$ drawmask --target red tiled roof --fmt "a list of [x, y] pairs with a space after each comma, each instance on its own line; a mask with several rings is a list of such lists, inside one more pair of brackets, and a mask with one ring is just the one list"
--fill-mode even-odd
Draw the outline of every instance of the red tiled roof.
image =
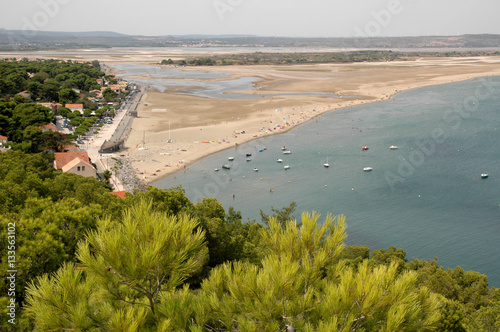
[[7, 141], [8, 141], [8, 137], [6, 136], [4, 136], [0, 135], [0, 140]]
[[116, 192], [111, 192], [110, 194], [114, 195], [123, 199], [127, 198], [126, 197], [126, 195], [127, 191], [118, 191]]
[[66, 104], [65, 107], [68, 108], [83, 108], [83, 104]]
[[56, 131], [58, 131], [57, 127], [52, 124], [47, 124], [43, 126], [39, 126], [40, 129], [48, 129]]
[[66, 164], [70, 162], [76, 158], [78, 158], [84, 161], [85, 162], [90, 164], [90, 159], [89, 161], [88, 153], [84, 151], [80, 151], [78, 152], [55, 152], [54, 154], [55, 162], [54, 160], [54, 165], [56, 169], [61, 170]]

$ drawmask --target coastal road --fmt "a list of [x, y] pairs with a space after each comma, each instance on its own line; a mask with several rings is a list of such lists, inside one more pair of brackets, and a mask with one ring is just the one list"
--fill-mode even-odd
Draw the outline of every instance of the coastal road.
[[[139, 88], [133, 95], [128, 97], [129, 98], [116, 113], [111, 124], [105, 124], [100, 128], [99, 133], [88, 136], [81, 147], [86, 150], [90, 158], [97, 166], [98, 174], [109, 168], [109, 158], [117, 157], [117, 155], [113, 153], [109, 153], [103, 154], [98, 152], [105, 141], [116, 141], [123, 138], [132, 120], [130, 113], [135, 112], [139, 102], [145, 92], [145, 88]], [[118, 178], [113, 174], [111, 181], [116, 191], [124, 190], [124, 187]]]

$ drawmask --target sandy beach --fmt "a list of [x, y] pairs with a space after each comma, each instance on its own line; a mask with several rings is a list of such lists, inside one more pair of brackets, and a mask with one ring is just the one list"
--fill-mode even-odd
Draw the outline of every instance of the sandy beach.
[[[127, 150], [123, 152], [129, 158], [138, 177], [149, 183], [187, 167], [194, 162], [208, 155], [254, 139], [281, 133], [327, 112], [362, 104], [386, 100], [396, 93], [413, 88], [460, 81], [478, 77], [500, 75], [500, 57], [476, 57], [472, 58], [428, 58], [414, 61], [344, 64], [330, 64], [269, 66], [188, 67], [183, 70], [225, 71], [235, 78], [249, 76], [261, 78], [253, 91], [238, 91], [242, 93], [260, 94], [299, 93], [298, 95], [275, 96], [256, 99], [240, 99], [228, 100], [206, 98], [169, 92], [148, 91], [143, 97], [138, 108], [138, 118], [134, 119], [131, 132], [126, 144]], [[300, 92], [321, 92], [334, 93], [335, 97], [308, 95], [300, 95]]]

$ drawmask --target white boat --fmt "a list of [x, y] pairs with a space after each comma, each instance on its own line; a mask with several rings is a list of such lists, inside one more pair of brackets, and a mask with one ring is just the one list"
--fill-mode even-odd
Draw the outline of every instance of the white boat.
[[481, 176], [481, 178], [488, 178], [489, 176], [490, 175], [486, 173], [482, 173]]
[[287, 170], [291, 167], [289, 165], [285, 165], [284, 168], [286, 170]]
[[278, 163], [282, 163], [284, 161], [282, 159], [278, 159], [276, 160]]
[[371, 167], [365, 167], [363, 170], [366, 172], [372, 171], [374, 169]]
[[286, 150], [286, 146], [284, 145], [283, 144], [282, 150]]
[[219, 168], [215, 168], [214, 171], [217, 171], [215, 172], [219, 171]]
[[228, 165], [222, 165], [222, 168], [225, 169], [230, 169], [230, 166]]
[[287, 150], [283, 151], [283, 154], [291, 154], [291, 151], [290, 150]]
[[330, 164], [328, 162], [328, 158], [327, 156], [327, 161], [324, 165], [324, 167], [328, 168], [329, 166], [330, 168]]
[[229, 161], [233, 161], [234, 159], [234, 157], [229, 157], [228, 159]]
[[258, 172], [258, 169], [257, 168], [253, 168], [254, 173], [255, 172]]
[[247, 162], [251, 161], [251, 158], [247, 158], [246, 160]]
[[392, 145], [390, 147], [391, 150], [395, 150], [398, 149], [398, 146]]

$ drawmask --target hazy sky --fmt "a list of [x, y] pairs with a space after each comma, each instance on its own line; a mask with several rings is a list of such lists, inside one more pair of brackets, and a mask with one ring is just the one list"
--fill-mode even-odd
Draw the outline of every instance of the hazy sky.
[[31, 29], [53, 31], [111, 31], [135, 35], [229, 34], [247, 34], [267, 36], [327, 37], [375, 36], [442, 35], [489, 33], [500, 34], [500, 25], [498, 17], [500, 10], [500, 1], [496, 0], [310, 0], [107, 0], [1, 0], [0, 28], [11, 29]]

